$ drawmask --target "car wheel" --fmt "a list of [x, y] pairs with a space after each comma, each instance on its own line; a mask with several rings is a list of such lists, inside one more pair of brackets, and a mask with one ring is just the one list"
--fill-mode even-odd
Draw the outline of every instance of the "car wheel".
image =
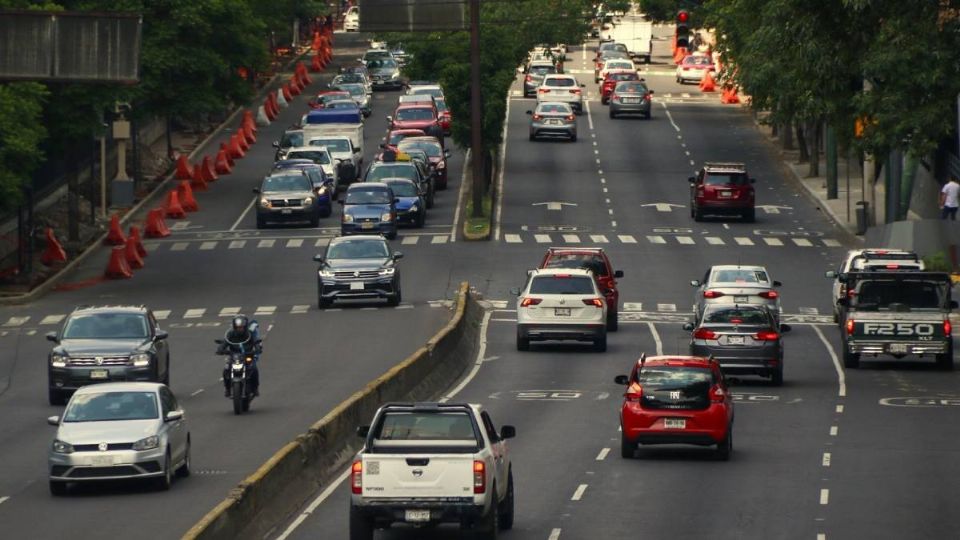
[[843, 355], [843, 362], [845, 368], [855, 369], [859, 367], [860, 359], [860, 355], [858, 354], [847, 352], [849, 351], [844, 350]]
[[616, 309], [609, 311], [608, 312], [606, 324], [606, 328], [608, 332], [616, 332], [618, 329], [618, 313]]
[[609, 118], [611, 119], [615, 119], [617, 115], [616, 114], [612, 109], [609, 112]]
[[575, 134], [572, 134], [570, 138], [570, 142], [576, 142], [578, 138], [579, 137]]
[[52, 496], [63, 496], [67, 495], [68, 491], [68, 486], [67, 482], [51, 480], [49, 482], [49, 489]]
[[733, 443], [732, 426], [728, 426], [727, 436], [721, 442], [717, 444], [717, 448], [716, 450], [718, 459], [725, 461], [729, 461], [733, 448]]
[[744, 221], [748, 223], [752, 223], [755, 222], [755, 209], [750, 209], [744, 213], [743, 216]]
[[953, 353], [953, 346], [952, 341], [946, 353], [936, 355], [936, 364], [938, 368], [945, 371], [949, 371], [953, 370], [954, 366]]
[[781, 362], [777, 369], [771, 373], [771, 381], [773, 386], [783, 386], [783, 374], [784, 374], [783, 370], [782, 359]]
[[318, 294], [318, 309], [324, 309], [328, 308], [332, 305], [333, 301]]
[[514, 484], [511, 469], [508, 473], [508, 481], [507, 492], [503, 500], [500, 504], [498, 520], [498, 525], [501, 530], [508, 530], [512, 529], [514, 520]]
[[166, 364], [166, 371], [163, 378], [162, 383], [167, 386], [169, 387], [170, 385], [170, 366], [169, 359]]
[[[482, 520], [482, 524], [478, 531], [479, 537], [485, 540], [496, 540], [498, 536], [499, 511], [498, 504], [495, 502], [490, 504], [490, 508], [487, 514]], [[496, 493], [496, 485], [494, 484], [492, 493]]]
[[266, 223], [265, 219], [258, 215], [256, 219], [256, 228], [258, 229], [262, 229], [266, 227]]
[[605, 330], [600, 337], [595, 339], [593, 343], [594, 344], [594, 348], [596, 352], [605, 352], [607, 349], [607, 338]]
[[188, 435], [188, 437], [183, 464], [176, 470], [176, 475], [182, 478], [190, 477], [191, 471], [191, 443]]
[[518, 328], [516, 340], [516, 347], [518, 351], [530, 351], [530, 342], [529, 338], [522, 336]]
[[394, 307], [399, 305], [402, 301], [402, 289], [399, 283], [397, 283], [395, 289], [396, 293], [389, 297], [388, 297], [387, 301], [388, 305]]
[[372, 540], [374, 535], [374, 530], [373, 523], [369, 520], [363, 517], [352, 505], [350, 509], [349, 528], [349, 534], [350, 540]]
[[644, 118], [649, 121], [652, 117], [652, 111], [648, 111], [644, 114]]
[[621, 432], [621, 458], [626, 459], [633, 459], [635, 456], [636, 448], [636, 444], [632, 442]]
[[695, 222], [699, 222], [703, 221], [704, 216], [703, 211], [699, 208], [695, 207], [694, 210], [694, 220]]
[[66, 401], [66, 394], [64, 391], [51, 388], [48, 388], [48, 400], [50, 405], [55, 406], [61, 406], [65, 405]]
[[156, 479], [156, 488], [161, 491], [166, 491], [170, 489], [173, 479], [173, 473], [169, 447], [166, 451], [162, 473], [162, 476]]

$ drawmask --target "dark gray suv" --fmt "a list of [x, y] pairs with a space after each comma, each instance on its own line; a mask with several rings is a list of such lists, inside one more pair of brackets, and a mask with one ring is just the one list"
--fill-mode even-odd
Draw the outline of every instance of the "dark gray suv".
[[48, 356], [48, 392], [50, 405], [63, 405], [71, 392], [85, 385], [115, 381], [132, 381], [161, 382], [169, 386], [170, 376], [170, 358], [166, 332], [161, 330], [152, 311], [142, 306], [104, 306], [78, 308], [69, 315], [60, 331], [48, 333], [46, 338], [55, 344]]

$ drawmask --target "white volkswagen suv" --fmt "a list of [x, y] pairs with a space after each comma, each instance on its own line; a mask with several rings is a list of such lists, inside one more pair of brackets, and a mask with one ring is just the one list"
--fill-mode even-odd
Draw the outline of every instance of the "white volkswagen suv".
[[517, 296], [517, 349], [523, 351], [529, 350], [531, 341], [561, 340], [591, 341], [598, 352], [606, 351], [606, 318], [607, 306], [603, 295], [598, 289], [593, 275], [589, 270], [553, 268], [549, 269], [530, 270], [526, 284], [522, 291], [513, 291]]
[[579, 84], [576, 78], [572, 75], [556, 74], [547, 74], [537, 89], [537, 100], [538, 104], [542, 102], [564, 102], [569, 104], [578, 115], [583, 112], [583, 100], [582, 89], [584, 85]]

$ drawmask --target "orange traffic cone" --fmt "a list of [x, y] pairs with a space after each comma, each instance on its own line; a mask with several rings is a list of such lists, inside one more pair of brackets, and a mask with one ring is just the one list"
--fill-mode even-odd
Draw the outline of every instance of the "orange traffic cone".
[[208, 188], [207, 183], [204, 177], [203, 170], [202, 166], [195, 166], [194, 169], [194, 174], [190, 181], [193, 191], [206, 191]]
[[238, 138], [235, 133], [230, 139], [228, 147], [229, 153], [232, 158], [237, 159], [243, 158], [246, 154], [240, 146]]
[[726, 104], [736, 104], [740, 103], [739, 97], [737, 95], [737, 91], [736, 87], [730, 86], [725, 86], [721, 96], [721, 103]]
[[293, 97], [290, 86], [286, 84], [281, 87], [281, 91], [284, 99], [288, 102], [292, 101]]
[[716, 90], [715, 83], [711, 70], [705, 70], [700, 82], [699, 85], [700, 90], [704, 92], [713, 92]]
[[[193, 193], [189, 181], [181, 181], [177, 188], [178, 196], [181, 202], [182, 208], [187, 212], [195, 212], [199, 210], [199, 206], [193, 195]], [[209, 164], [209, 157], [205, 157], [205, 163]]]
[[41, 256], [41, 262], [46, 266], [50, 266], [56, 263], [61, 263], [67, 261], [67, 256], [65, 251], [62, 246], [56, 238], [53, 229], [48, 227], [45, 232], [46, 240], [46, 246], [45, 250]]
[[674, 55], [674, 63], [678, 65], [682, 63], [684, 58], [689, 55], [687, 49], [683, 47], [678, 47]]
[[275, 92], [271, 92], [268, 94], [268, 98], [275, 117], [279, 116], [280, 112], [279, 104], [278, 103]]
[[108, 235], [103, 242], [107, 245], [122, 245], [126, 242], [126, 238], [120, 226], [118, 215], [114, 214], [111, 217]]
[[248, 124], [244, 124], [241, 128], [241, 131], [245, 136], [249, 144], [253, 144], [256, 142], [257, 138], [255, 131], [252, 126]]
[[[132, 237], [127, 239], [124, 249], [125, 260], [131, 269], [140, 269], [144, 267], [144, 262], [137, 249], [136, 243]], [[185, 183], [190, 184], [186, 181], [182, 181]]]
[[145, 233], [148, 238], [162, 238], [170, 235], [171, 233], [165, 224], [164, 218], [163, 216], [164, 212], [162, 208], [155, 208], [148, 213], [148, 215], [145, 226]]
[[263, 106], [265, 113], [267, 117], [268, 121], [272, 122], [277, 117], [273, 110], [271, 101], [268, 97], [264, 101]]
[[321, 71], [322, 67], [319, 55], [315, 54], [311, 60], [310, 71], [317, 73]]
[[148, 253], [143, 244], [141, 236], [139, 227], [135, 226], [131, 226], [129, 229], [128, 241], [132, 240], [134, 243], [137, 252], [140, 257], [144, 258], [148, 256]]
[[300, 74], [302, 81], [307, 85], [312, 84], [312, 81], [308, 75], [308, 71], [304, 63], [301, 60], [297, 65], [297, 69]]
[[209, 156], [205, 156], [201, 164], [202, 176], [205, 182], [212, 182], [217, 180], [218, 176], [215, 170], [211, 160]]
[[236, 138], [238, 144], [241, 149], [245, 153], [250, 150], [250, 145], [243, 134], [239, 132], [235, 132], [233, 136]]
[[243, 125], [249, 125], [253, 133], [257, 133], [257, 129], [254, 117], [254, 114], [252, 110], [248, 109], [244, 111], [243, 120]]
[[319, 32], [315, 32], [313, 38], [312, 45], [311, 43], [311, 48], [315, 51], [319, 49], [321, 44], [321, 37]]
[[174, 219], [181, 219], [186, 217], [186, 213], [180, 203], [178, 194], [176, 189], [169, 191], [168, 193], [165, 206], [165, 216]]
[[176, 178], [180, 180], [189, 180], [192, 176], [192, 165], [188, 161], [186, 156], [181, 154], [178, 158], [176, 164]]
[[130, 279], [133, 275], [126, 258], [126, 247], [116, 247], [111, 250], [110, 258], [105, 273], [105, 277], [112, 279]]
[[230, 153], [229, 147], [227, 143], [221, 141], [220, 146], [220, 151], [223, 151], [225, 154], [227, 162], [232, 170], [235, 164], [235, 163]]
[[215, 172], [219, 175], [223, 175], [232, 173], [232, 168], [229, 163], [227, 159], [226, 153], [222, 148], [218, 153], [215, 160]]

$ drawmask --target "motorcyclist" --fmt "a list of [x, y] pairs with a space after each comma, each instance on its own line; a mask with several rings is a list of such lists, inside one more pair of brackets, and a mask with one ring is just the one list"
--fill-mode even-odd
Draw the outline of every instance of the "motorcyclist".
[[[253, 360], [250, 375], [251, 388], [253, 396], [259, 396], [259, 374], [258, 363], [260, 354], [262, 350], [261, 340], [259, 334], [259, 324], [255, 321], [251, 321], [244, 315], [237, 315], [232, 319], [231, 327], [225, 334], [223, 343], [218, 347], [217, 354], [226, 355], [232, 352], [253, 352]], [[223, 380], [226, 397], [232, 397], [232, 391], [229, 360], [223, 371]]]

